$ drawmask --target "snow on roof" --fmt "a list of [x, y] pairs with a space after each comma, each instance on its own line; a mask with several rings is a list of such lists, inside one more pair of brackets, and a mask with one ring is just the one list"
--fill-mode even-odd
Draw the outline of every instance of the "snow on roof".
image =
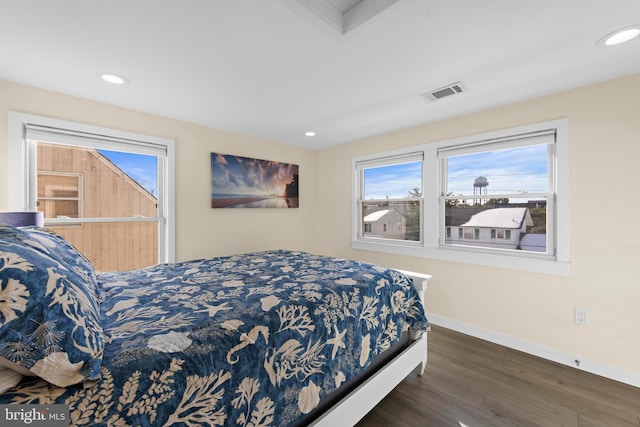
[[516, 229], [520, 228], [524, 219], [530, 221], [530, 217], [528, 214], [526, 219], [524, 214], [527, 214], [527, 208], [521, 207], [516, 208], [500, 208], [488, 209], [475, 214], [465, 223], [460, 226], [465, 227], [485, 227], [509, 229]]
[[384, 210], [380, 210], [367, 215], [364, 218], [364, 222], [375, 222], [377, 221], [385, 215], [391, 211], [387, 209]]

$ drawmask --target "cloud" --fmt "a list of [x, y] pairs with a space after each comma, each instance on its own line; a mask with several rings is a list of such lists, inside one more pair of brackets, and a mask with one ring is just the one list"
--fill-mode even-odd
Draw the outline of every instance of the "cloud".
[[[286, 186], [293, 180], [293, 176], [298, 173], [298, 166], [279, 162], [247, 158], [235, 156], [217, 154], [215, 162], [212, 162], [212, 182], [214, 193], [267, 195], [282, 194]], [[221, 156], [224, 161], [217, 161]]]

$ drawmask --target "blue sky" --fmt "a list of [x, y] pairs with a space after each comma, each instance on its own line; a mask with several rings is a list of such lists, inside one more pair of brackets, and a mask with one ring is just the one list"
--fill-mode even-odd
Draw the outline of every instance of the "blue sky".
[[[547, 145], [541, 145], [458, 156], [449, 158], [447, 179], [449, 192], [456, 194], [473, 195], [473, 182], [479, 176], [485, 176], [488, 181], [487, 194], [533, 192], [543, 192], [547, 190]], [[365, 199], [378, 199], [407, 197], [410, 190], [416, 187], [421, 189], [422, 170], [420, 162], [409, 163], [382, 167], [365, 169]]]
[[448, 158], [448, 172], [447, 177], [448, 191], [456, 194], [473, 195], [473, 182], [479, 176], [486, 177], [489, 183], [487, 187], [487, 194], [534, 192], [547, 192], [547, 145], [539, 145], [505, 150], [495, 151], [452, 157]]
[[403, 164], [372, 168], [365, 169], [364, 173], [365, 177], [365, 199], [378, 199], [407, 197], [409, 191], [416, 187], [422, 191], [422, 162], [412, 162]]
[[104, 150], [99, 150], [102, 154], [126, 173], [133, 179], [155, 196], [157, 197], [157, 158], [152, 156], [128, 153]]
[[[489, 182], [486, 194], [532, 192], [546, 191], [547, 183], [547, 145], [541, 145], [452, 157], [448, 158], [448, 191], [458, 194], [473, 195], [473, 181], [479, 176], [485, 176]], [[421, 161], [403, 164], [365, 169], [365, 199], [378, 199], [406, 197], [409, 191], [416, 187], [422, 190], [422, 168]], [[261, 192], [271, 193], [291, 181], [291, 171], [275, 168], [269, 171], [255, 169], [253, 173], [259, 173], [260, 177], [249, 174], [245, 168], [256, 165], [241, 164], [235, 156], [224, 156], [233, 162], [213, 170], [218, 173], [218, 184], [225, 182], [224, 188], [219, 188], [219, 192], [235, 192], [242, 188], [249, 187]], [[136, 154], [99, 150], [103, 154], [151, 193], [157, 196], [157, 157]], [[229, 181], [229, 174], [236, 179], [242, 177], [243, 182], [234, 184]], [[212, 167], [216, 162], [220, 158], [212, 158]]]

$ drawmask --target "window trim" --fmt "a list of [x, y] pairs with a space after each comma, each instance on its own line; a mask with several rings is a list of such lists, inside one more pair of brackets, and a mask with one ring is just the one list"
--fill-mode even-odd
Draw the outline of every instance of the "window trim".
[[175, 262], [175, 142], [170, 139], [101, 127], [46, 117], [9, 111], [9, 180], [16, 184], [9, 187], [9, 208], [18, 211], [32, 211], [37, 209], [29, 195], [37, 194], [36, 181], [31, 179], [28, 172], [36, 170], [35, 150], [27, 136], [28, 131], [46, 132], [49, 130], [58, 133], [60, 139], [53, 142], [69, 144], [80, 138], [104, 142], [103, 148], [109, 148], [108, 144], [126, 144], [131, 151], [140, 153], [146, 150], [162, 150], [165, 156], [158, 158], [158, 166], [164, 179], [158, 182], [158, 200], [162, 199], [165, 203], [159, 203], [158, 215], [163, 232], [158, 245], [159, 251], [159, 262]]
[[[422, 233], [423, 229], [422, 225], [424, 218], [424, 187], [422, 190], [422, 196], [418, 198], [412, 198], [408, 196], [385, 199], [375, 199], [365, 200], [359, 196], [365, 194], [365, 169], [382, 167], [394, 165], [411, 163], [421, 161], [423, 162], [422, 175], [422, 181], [424, 184], [424, 158], [422, 152], [401, 150], [401, 151], [388, 152], [384, 155], [370, 158], [363, 158], [359, 160], [354, 160], [354, 175], [357, 175], [353, 182], [356, 200], [356, 205], [355, 209], [357, 213], [354, 218], [353, 227], [353, 231], [355, 239], [385, 242], [387, 241], [392, 242], [397, 241], [407, 245], [413, 246], [420, 245], [423, 241]], [[420, 241], [410, 240], [403, 240], [379, 236], [373, 236], [365, 237], [365, 228], [362, 220], [363, 216], [362, 207], [365, 202], [375, 203], [378, 202], [413, 202], [418, 201], [420, 206], [419, 213], [419, 221], [421, 225], [420, 236]]]
[[[80, 173], [48, 171], [41, 171], [36, 171], [36, 175], [56, 176], [71, 177], [75, 177], [77, 182], [77, 189], [78, 197], [63, 197], [49, 196], [36, 194], [37, 200], [40, 201], [60, 201], [65, 200], [70, 201], [72, 200], [76, 202], [78, 214], [78, 217], [83, 217], [84, 199], [83, 200], [84, 190], [84, 176]], [[82, 224], [72, 222], [70, 223], [60, 224], [60, 226], [70, 226], [77, 227], [82, 226]]]
[[[569, 149], [570, 139], [568, 118], [548, 121], [429, 143], [381, 153], [376, 153], [352, 158], [353, 181], [352, 236], [352, 249], [391, 253], [400, 255], [421, 257], [445, 261], [462, 262], [472, 264], [559, 275], [568, 275], [570, 269], [569, 246], [569, 178], [570, 174]], [[551, 129], [556, 131], [555, 155], [556, 169], [553, 185], [555, 189], [554, 198], [547, 202], [555, 205], [556, 217], [547, 219], [547, 225], [555, 230], [556, 248], [555, 258], [550, 259], [548, 255], [540, 256], [534, 253], [504, 253], [499, 250], [479, 251], [475, 248], [441, 246], [440, 241], [444, 232], [439, 206], [441, 182], [443, 178], [438, 151], [465, 145], [474, 145], [486, 140], [508, 139], [513, 136], [541, 132]], [[357, 165], [363, 162], [374, 162], [379, 159], [406, 155], [418, 151], [423, 153], [423, 198], [421, 242], [407, 242], [360, 238], [358, 234], [360, 182]]]

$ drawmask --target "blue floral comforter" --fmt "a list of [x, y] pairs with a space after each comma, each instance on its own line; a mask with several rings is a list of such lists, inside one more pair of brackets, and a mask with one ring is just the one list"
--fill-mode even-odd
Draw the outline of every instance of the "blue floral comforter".
[[0, 396], [0, 403], [64, 403], [70, 405], [72, 425], [85, 425], [281, 426], [293, 425], [317, 406], [320, 400], [360, 372], [373, 358], [398, 341], [403, 329], [426, 331], [427, 320], [416, 292], [408, 278], [397, 272], [370, 264], [289, 251], [270, 251], [163, 265], [125, 272], [97, 274], [101, 319], [105, 344], [100, 379], [66, 387], [57, 387], [36, 378], [25, 378], [19, 386]]

